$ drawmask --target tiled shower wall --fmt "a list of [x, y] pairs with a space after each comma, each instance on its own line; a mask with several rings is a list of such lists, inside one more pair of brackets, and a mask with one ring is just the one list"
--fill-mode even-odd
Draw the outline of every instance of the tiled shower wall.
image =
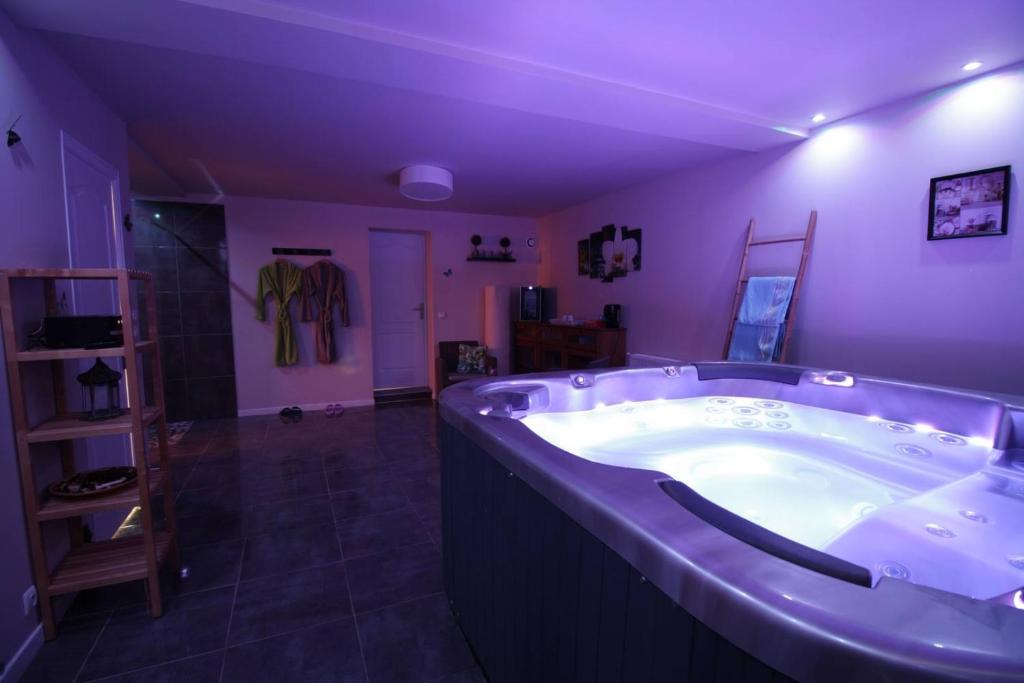
[[132, 207], [135, 260], [136, 267], [154, 274], [168, 420], [192, 420], [235, 416], [237, 411], [235, 376], [229, 296], [228, 265], [224, 206], [214, 205], [145, 201], [135, 200]]

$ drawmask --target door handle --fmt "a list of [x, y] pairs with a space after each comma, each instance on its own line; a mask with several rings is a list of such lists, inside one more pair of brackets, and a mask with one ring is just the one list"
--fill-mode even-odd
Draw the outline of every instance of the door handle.
[[423, 320], [424, 318], [425, 305], [426, 304], [422, 303], [417, 306], [412, 308], [411, 310], [418, 311], [420, 319]]

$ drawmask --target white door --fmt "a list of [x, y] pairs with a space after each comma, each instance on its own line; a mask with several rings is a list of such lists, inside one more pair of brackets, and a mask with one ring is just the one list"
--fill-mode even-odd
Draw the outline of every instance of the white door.
[[[116, 169], [62, 131], [61, 143], [67, 228], [69, 267], [74, 268], [101, 268], [124, 267], [125, 263], [120, 224], [119, 176]], [[76, 280], [60, 292], [67, 313], [79, 315], [112, 314], [118, 311], [117, 284], [107, 281]], [[77, 443], [77, 454], [84, 455], [85, 465], [90, 469], [107, 466], [128, 464], [132, 461], [129, 436], [117, 435], [86, 440]], [[93, 515], [92, 526], [98, 538], [108, 537], [125, 513]], [[68, 395], [72, 407], [79, 407], [78, 386], [73, 377], [68, 377], [65, 384], [74, 394]], [[77, 372], [88, 369], [94, 361], [82, 362]], [[69, 374], [74, 374], [73, 366], [68, 364]]]
[[371, 297], [372, 303], [374, 389], [381, 389], [428, 386], [426, 358], [426, 246], [424, 234], [370, 230]]
[[[125, 267], [124, 252], [121, 238], [118, 172], [104, 160], [76, 141], [63, 131], [61, 137], [68, 239], [69, 265], [73, 268], [96, 268]], [[71, 308], [77, 315], [104, 314], [117, 310], [116, 286], [113, 282], [73, 281], [69, 295]]]

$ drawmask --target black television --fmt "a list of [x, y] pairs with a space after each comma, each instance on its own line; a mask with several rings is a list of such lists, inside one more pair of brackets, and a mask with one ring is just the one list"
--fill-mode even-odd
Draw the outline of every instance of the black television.
[[522, 321], [543, 321], [557, 316], [554, 301], [554, 289], [532, 285], [520, 287], [518, 311], [518, 319]]

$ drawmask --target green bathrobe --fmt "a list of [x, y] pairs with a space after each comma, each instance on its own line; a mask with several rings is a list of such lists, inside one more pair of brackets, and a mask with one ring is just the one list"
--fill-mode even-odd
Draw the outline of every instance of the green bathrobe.
[[277, 307], [275, 350], [275, 364], [279, 366], [294, 365], [298, 359], [297, 345], [288, 307], [291, 300], [301, 294], [303, 270], [285, 260], [279, 260], [260, 269], [258, 276], [258, 282], [256, 318], [261, 321], [266, 320], [266, 297], [271, 294]]

